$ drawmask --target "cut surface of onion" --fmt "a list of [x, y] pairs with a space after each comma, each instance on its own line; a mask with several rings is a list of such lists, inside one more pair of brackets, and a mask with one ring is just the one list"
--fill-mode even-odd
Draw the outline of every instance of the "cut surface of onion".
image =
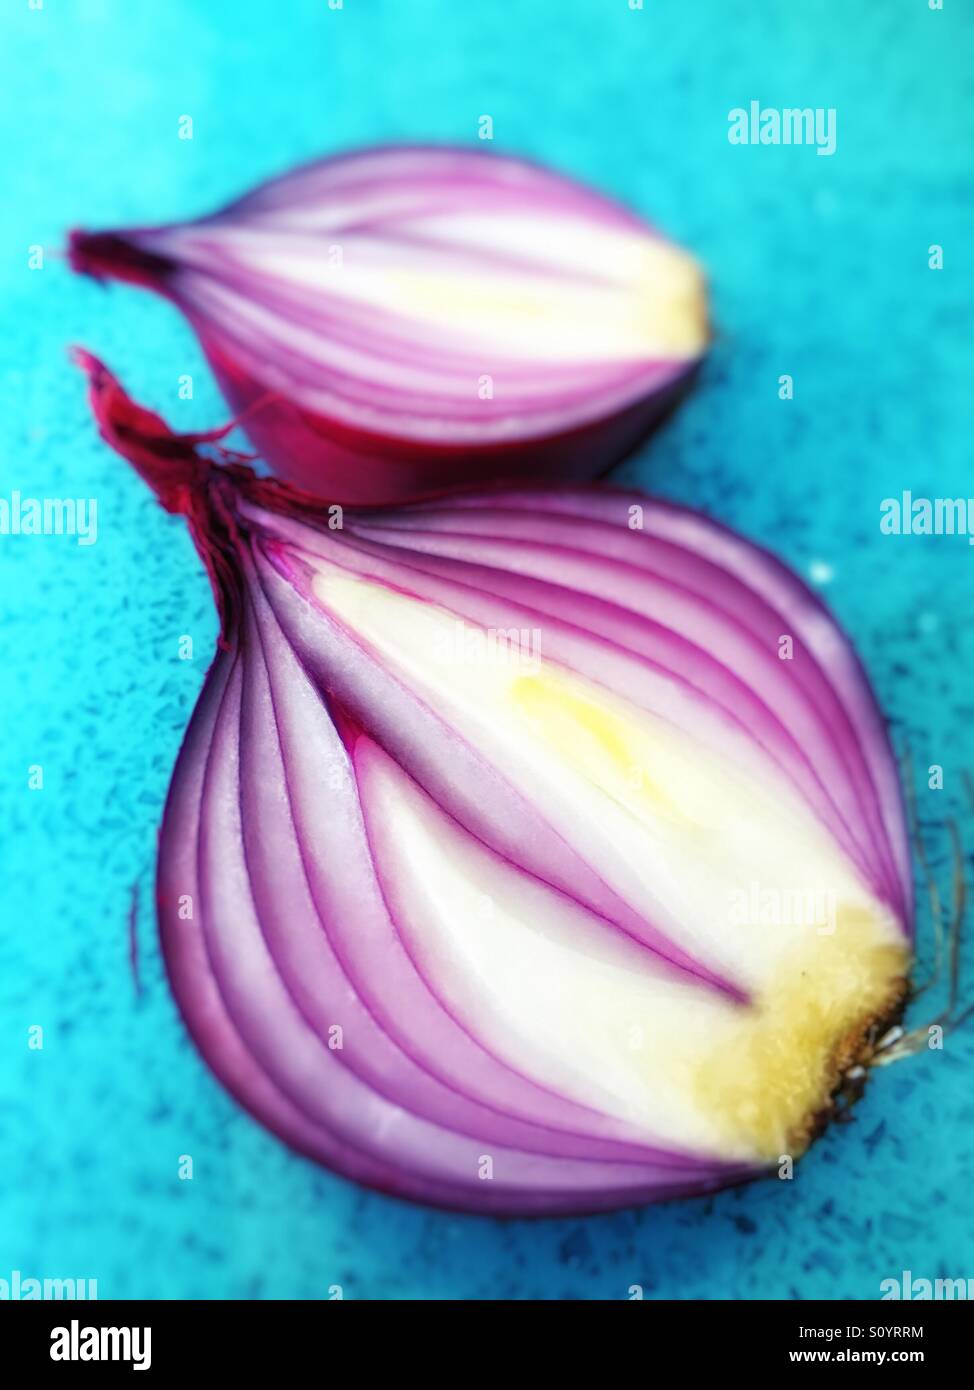
[[526, 161], [463, 148], [402, 146], [323, 160], [267, 183], [214, 216], [183, 224], [71, 235], [69, 256], [78, 271], [142, 284], [167, 296], [192, 322], [225, 393], [263, 457], [280, 474], [336, 502], [391, 502], [449, 485], [510, 476], [595, 477], [631, 449], [677, 398], [706, 349], [708, 333], [703, 277], [693, 259], [633, 214], [592, 190]]
[[133, 405], [101, 363], [81, 353], [104, 438], [133, 462], [170, 510], [185, 513], [220, 600], [224, 631], [174, 774], [160, 845], [157, 894], [169, 978], [189, 1027], [211, 1069], [260, 1120], [299, 1150], [349, 1177], [404, 1197], [470, 1211], [535, 1214], [597, 1210], [715, 1189], [757, 1175], [802, 1152], [829, 1113], [835, 1089], [902, 1005], [911, 956], [912, 884], [899, 784], [883, 723], [853, 650], [819, 600], [771, 556], [697, 514], [634, 494], [587, 487], [471, 491], [397, 509], [329, 507], [235, 462], [205, 459], [199, 438], [172, 436], [159, 418]]

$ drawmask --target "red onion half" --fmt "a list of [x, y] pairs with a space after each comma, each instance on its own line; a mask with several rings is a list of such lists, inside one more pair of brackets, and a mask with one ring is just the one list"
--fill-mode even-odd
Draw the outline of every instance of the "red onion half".
[[295, 1148], [351, 1178], [398, 1195], [453, 1208], [504, 1213], [584, 1212], [711, 1190], [765, 1172], [804, 1149], [830, 1109], [835, 1091], [901, 1007], [910, 957], [912, 878], [898, 779], [882, 721], [854, 652], [818, 599], [774, 558], [700, 515], [638, 495], [591, 488], [505, 489], [458, 494], [395, 510], [330, 508], [234, 461], [215, 462], [128, 399], [103, 365], [82, 352], [102, 435], [146, 477], [168, 510], [185, 513], [214, 582], [224, 630], [174, 773], [159, 846], [158, 897], [165, 961], [187, 1025], [211, 1068], [250, 1111]]
[[693, 259], [623, 207], [573, 181], [518, 159], [462, 148], [399, 146], [323, 160], [267, 183], [213, 216], [184, 224], [71, 235], [70, 254], [75, 270], [139, 283], [166, 295], [191, 320], [223, 390], [264, 459], [282, 476], [337, 502], [394, 502], [449, 485], [510, 477], [594, 478], [630, 450], [677, 397], [707, 347], [706, 298], [700, 271]]

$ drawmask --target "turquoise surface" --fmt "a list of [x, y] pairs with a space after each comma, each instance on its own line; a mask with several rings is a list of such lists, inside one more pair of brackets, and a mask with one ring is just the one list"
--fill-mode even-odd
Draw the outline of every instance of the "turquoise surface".
[[[974, 817], [960, 775], [974, 766], [973, 553], [964, 537], [882, 537], [878, 506], [888, 495], [967, 496], [971, 486], [974, 17], [962, 0], [880, 0], [851, 6], [843, 0], [645, 0], [561, 0], [554, 4], [295, 0], [175, 0], [137, 7], [122, 0], [6, 0], [1, 20], [0, 495], [96, 497], [98, 541], [0, 535], [3, 632], [0, 810], [0, 1275], [96, 1277], [100, 1296], [326, 1298], [337, 1283], [348, 1298], [626, 1298], [635, 1283], [650, 1297], [873, 1298], [885, 1277], [974, 1277], [974, 1029], [876, 1077], [852, 1124], [831, 1130], [799, 1166], [794, 1177], [694, 1203], [538, 1224], [445, 1216], [366, 1193], [290, 1154], [220, 1091], [183, 1033], [161, 967], [150, 903], [155, 837], [170, 770], [216, 633], [209, 590], [186, 534], [96, 437], [66, 344], [80, 340], [120, 371], [135, 394], [186, 429], [220, 423], [226, 413], [186, 323], [153, 296], [73, 278], [55, 252], [68, 228], [178, 218], [202, 211], [298, 160], [378, 139], [476, 140], [479, 116], [493, 116], [496, 148], [535, 156], [624, 198], [695, 250], [710, 270], [719, 337], [693, 398], [620, 475], [721, 517], [815, 576], [860, 649], [900, 743], [908, 736], [918, 766], [943, 765], [944, 790], [917, 793], [932, 863], [949, 885], [948, 815], [974, 848]], [[837, 150], [729, 145], [727, 112], [750, 103], [837, 108]], [[132, 983], [128, 917], [135, 883], [141, 993]], [[182, 634], [194, 636], [196, 660], [177, 659]], [[779, 400], [780, 375], [794, 376], [794, 400]], [[944, 269], [928, 268], [930, 245], [944, 246]], [[194, 1157], [193, 1181], [177, 1178], [182, 1154]], [[177, 398], [183, 373], [194, 376], [194, 399]], [[26, 1045], [32, 1026], [44, 1027], [43, 1050]], [[193, 140], [176, 138], [184, 115], [193, 117]], [[44, 788], [30, 789], [29, 768], [40, 765]]]

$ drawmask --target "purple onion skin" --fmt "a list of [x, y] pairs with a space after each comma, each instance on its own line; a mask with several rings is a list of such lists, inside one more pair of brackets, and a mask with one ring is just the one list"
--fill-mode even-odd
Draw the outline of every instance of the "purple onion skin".
[[[384, 216], [347, 211], [347, 226], [332, 219], [319, 236], [317, 254], [324, 258], [333, 240], [344, 238], [349, 267], [356, 264], [358, 236], [367, 256], [381, 239], [391, 262], [417, 254], [428, 208], [438, 217], [481, 209], [485, 218], [517, 212], [544, 218], [556, 243], [560, 218], [578, 219], [593, 230], [592, 265], [575, 272], [597, 284], [611, 275], [612, 247], [600, 254], [598, 232], [661, 248], [669, 246], [652, 228], [607, 198], [526, 161], [450, 147], [397, 147], [326, 159], [271, 181], [212, 217], [188, 224], [69, 234], [69, 257], [76, 272], [143, 286], [165, 296], [190, 319], [219, 384], [259, 453], [276, 474], [315, 494], [338, 503], [394, 503], [453, 487], [510, 480], [582, 481], [598, 477], [638, 446], [688, 391], [706, 347], [703, 281], [688, 290], [675, 311], [699, 322], [697, 345], [672, 355], [643, 353], [603, 362], [595, 353], [570, 364], [546, 365], [543, 351], [510, 358], [489, 342], [478, 344], [475, 318], [457, 339], [443, 329], [417, 328], [391, 309], [381, 321], [368, 306], [330, 323], [331, 300], [281, 292], [230, 261], [221, 240], [244, 230], [279, 237], [284, 257], [294, 240], [293, 216], [328, 212], [336, 200], [410, 197], [416, 202], [405, 225], [397, 202]], [[375, 349], [374, 381], [364, 366], [347, 378], [323, 365], [275, 350], [269, 339], [242, 345], [234, 335], [234, 321], [217, 316], [201, 295], [211, 285], [238, 292], [250, 303], [274, 306], [294, 332], [312, 327], [324, 344]], [[429, 365], [427, 391], [411, 394], [382, 380], [390, 344], [397, 344], [405, 364]], [[557, 286], [557, 274], [537, 256], [523, 253], [523, 269]], [[471, 272], [490, 273], [493, 258], [488, 223], [484, 250], [470, 253]], [[496, 399], [479, 399], [476, 386], [483, 373], [496, 379]], [[451, 255], [449, 240], [427, 248], [434, 265]], [[333, 406], [315, 405], [326, 394]]]
[[[526, 804], [501, 767], [487, 768], [437, 710], [424, 706], [309, 600], [305, 571], [316, 556], [329, 557], [480, 622], [488, 610], [502, 627], [532, 611], [557, 659], [638, 684], [649, 653], [695, 691], [702, 738], [709, 714], [729, 701], [746, 736], [768, 750], [908, 941], [912, 930], [910, 862], [898, 781], [883, 724], [858, 660], [817, 598], [772, 557], [697, 514], [640, 496], [590, 488], [468, 491], [414, 508], [346, 510], [339, 532], [327, 505], [274, 480], [259, 479], [232, 454], [215, 463], [199, 450], [223, 435], [174, 436], [159, 417], [133, 404], [101, 362], [80, 352], [102, 436], [137, 468], [169, 511], [185, 515], [211, 578], [222, 621], [221, 639], [175, 768], [160, 839], [157, 897], [164, 957], [180, 1010], [207, 1064], [243, 1106], [291, 1147], [351, 1179], [395, 1196], [455, 1210], [515, 1216], [593, 1212], [713, 1191], [767, 1172], [767, 1165], [654, 1139], [643, 1124], [602, 1112], [506, 1061], [436, 992], [417, 957], [383, 852], [396, 820], [384, 821], [373, 789], [386, 766], [407, 774], [478, 844], [488, 845], [524, 876], [524, 893], [563, 891], [692, 987], [732, 1001], [747, 1000], [747, 986], [693, 956], [610, 891], [581, 851], [560, 840], [544, 804]], [[808, 660], [788, 671], [762, 654], [762, 640], [786, 628], [808, 648]], [[680, 632], [662, 628], [645, 610], [667, 593], [680, 610]], [[635, 533], [617, 522], [631, 506], [645, 509], [645, 529]], [[336, 766], [343, 774], [325, 797], [321, 789]]]

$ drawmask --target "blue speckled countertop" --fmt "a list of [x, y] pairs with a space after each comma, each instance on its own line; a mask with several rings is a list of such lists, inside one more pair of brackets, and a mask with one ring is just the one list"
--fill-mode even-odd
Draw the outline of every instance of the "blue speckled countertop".
[[[101, 1297], [324, 1297], [338, 1283], [348, 1298], [624, 1298], [635, 1283], [650, 1297], [870, 1298], [885, 1277], [974, 1277], [974, 1030], [876, 1078], [852, 1125], [833, 1129], [798, 1166], [797, 1176], [686, 1205], [535, 1224], [440, 1215], [365, 1193], [288, 1153], [223, 1094], [187, 1041], [163, 977], [150, 903], [155, 833], [171, 768], [215, 632], [210, 593], [186, 533], [97, 439], [64, 344], [81, 340], [123, 373], [132, 392], [184, 428], [218, 424], [226, 414], [186, 323], [154, 297], [74, 278], [52, 254], [31, 271], [28, 248], [60, 246], [66, 226], [166, 220], [205, 210], [263, 177], [317, 153], [388, 138], [473, 141], [481, 114], [493, 115], [496, 147], [540, 158], [623, 197], [694, 249], [711, 271], [719, 338], [692, 400], [621, 475], [716, 514], [818, 577], [859, 648], [899, 736], [907, 732], [919, 765], [943, 764], [945, 789], [919, 793], [933, 863], [948, 872], [945, 816], [956, 813], [974, 850], [974, 818], [961, 793], [961, 770], [974, 768], [974, 555], [963, 538], [881, 537], [878, 503], [906, 487], [923, 496], [972, 495], [974, 15], [961, 1], [893, 0], [851, 7], [839, 0], [645, 0], [486, 3], [293, 0], [179, 0], [135, 9], [123, 0], [7, 0], [3, 14], [0, 425], [3, 494], [97, 496], [98, 542], [0, 536], [3, 635], [0, 803], [0, 1274], [97, 1278]], [[837, 108], [837, 148], [832, 158], [803, 147], [738, 148], [727, 143], [727, 111], [750, 102]], [[133, 881], [140, 883], [141, 996], [133, 989], [127, 924]], [[195, 636], [197, 661], [177, 660], [176, 638]], [[177, 377], [192, 372], [195, 399], [177, 400]], [[178, 1155], [194, 1156], [194, 1180], [177, 1180]], [[794, 376], [794, 401], [778, 400], [778, 376]], [[44, 767], [43, 791], [28, 790], [28, 766]], [[27, 1049], [28, 1028], [44, 1026], [44, 1050]], [[193, 116], [194, 140], [176, 139], [180, 116]], [[932, 243], [944, 246], [944, 270], [927, 268]]]

